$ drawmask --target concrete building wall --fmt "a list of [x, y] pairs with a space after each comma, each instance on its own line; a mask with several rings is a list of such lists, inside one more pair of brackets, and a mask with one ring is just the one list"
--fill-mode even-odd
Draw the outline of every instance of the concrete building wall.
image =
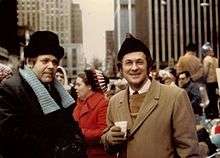
[[116, 75], [116, 56], [115, 52], [114, 37], [114, 31], [106, 31], [106, 59], [105, 64], [106, 62], [105, 69], [106, 71], [105, 72], [108, 77], [115, 77]]
[[71, 42], [74, 43], [83, 43], [82, 26], [82, 13], [80, 7], [80, 6], [81, 5], [77, 4], [72, 3], [71, 6]]
[[115, 25], [115, 47], [117, 51], [120, 47], [125, 38], [126, 34], [127, 33], [131, 33], [135, 35], [136, 33], [136, 23], [135, 25], [136, 19], [135, 4], [135, 0], [115, 0], [114, 3], [114, 15]]
[[153, 57], [158, 67], [160, 63], [167, 62], [172, 60], [177, 61], [180, 56], [184, 54], [186, 45], [191, 42], [198, 44], [198, 56], [201, 57], [200, 49], [203, 44], [208, 41], [211, 43], [219, 59], [220, 47], [219, 49], [220, 41], [219, 37], [220, 35], [220, 29], [219, 24], [220, 16], [220, 2], [217, 0], [205, 0], [207, 1], [196, 0], [136, 0], [136, 14], [138, 18], [136, 18], [136, 31], [137, 37], [143, 40], [147, 44], [151, 51]]

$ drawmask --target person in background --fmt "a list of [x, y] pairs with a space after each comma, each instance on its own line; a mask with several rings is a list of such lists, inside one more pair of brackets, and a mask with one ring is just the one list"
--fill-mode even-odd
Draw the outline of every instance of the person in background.
[[197, 119], [198, 118], [199, 120], [199, 115], [200, 117], [203, 113], [202, 108], [200, 105], [202, 99], [200, 93], [199, 89], [199, 85], [191, 80], [191, 76], [189, 72], [188, 71], [184, 71], [180, 73], [178, 77], [178, 86], [186, 90], [187, 93], [189, 97], [194, 113]]
[[170, 68], [168, 68], [166, 69], [160, 70], [159, 73], [160, 78], [160, 82], [166, 85], [174, 86], [178, 86], [176, 84], [176, 79], [175, 72], [172, 71], [176, 71]]
[[154, 70], [153, 68], [149, 74], [149, 79], [153, 80], [152, 79], [159, 81], [160, 81], [159, 71], [161, 70], [158, 71], [156, 68]]
[[185, 55], [180, 57], [176, 65], [176, 69], [177, 75], [182, 72], [184, 71], [188, 71], [190, 73], [192, 81], [201, 83], [202, 85], [204, 81], [203, 80], [204, 71], [203, 66], [199, 58], [197, 57], [196, 56], [197, 48], [196, 44], [192, 43], [191, 43], [186, 46], [186, 51]]
[[[186, 92], [178, 87], [160, 84], [158, 81], [149, 79], [149, 74], [153, 63], [150, 52], [144, 43], [128, 34], [119, 51], [117, 57], [118, 63], [118, 67], [123, 77], [128, 81], [128, 86], [126, 89], [119, 92], [112, 97], [109, 102], [107, 117], [107, 124], [108, 126], [102, 136], [102, 141], [106, 150], [110, 153], [118, 153], [118, 157], [135, 158], [161, 158], [180, 157], [182, 158], [199, 157], [199, 149], [196, 131], [195, 121], [189, 99]], [[120, 127], [115, 124], [123, 121], [123, 122], [127, 121], [127, 134], [125, 135], [126, 131], [122, 132]]]
[[7, 79], [11, 77], [13, 74], [13, 72], [11, 68], [5, 65], [0, 63], [0, 82], [2, 82]]
[[127, 81], [123, 78], [118, 79], [115, 83], [116, 89], [116, 93], [122, 90], [126, 89], [127, 85]]
[[68, 80], [67, 76], [66, 71], [63, 67], [59, 66], [58, 65], [57, 70], [55, 76], [58, 81], [65, 87], [63, 88], [69, 92], [71, 88], [72, 87], [68, 85]]
[[209, 43], [205, 43], [207, 44], [203, 45], [202, 49], [205, 55], [204, 59], [203, 60], [204, 72], [206, 87], [208, 95], [210, 101], [209, 105], [206, 109], [206, 113], [207, 117], [211, 119], [218, 118], [219, 116], [219, 112], [217, 104], [218, 96], [216, 93], [216, 90], [218, 87], [217, 79], [216, 68], [218, 68], [218, 60], [215, 56], [214, 50], [213, 49]]
[[205, 153], [208, 154], [206, 156], [209, 156], [215, 153], [217, 148], [217, 146], [213, 143], [212, 142], [210, 138], [210, 134], [209, 133], [203, 125], [199, 125], [199, 124], [196, 126], [197, 130], [197, 134], [200, 147], [200, 149], [202, 145], [204, 150], [205, 147], [206, 144], [208, 150], [205, 150], [206, 152], [204, 152], [204, 154], [205, 156]]
[[102, 72], [98, 70], [92, 69], [88, 69], [83, 72], [78, 74], [75, 83], [75, 87], [77, 95], [77, 103], [75, 108], [73, 112], [73, 116], [76, 121], [78, 122], [83, 134], [84, 134], [86, 140], [87, 146], [87, 152], [88, 158], [110, 158], [111, 156], [106, 153], [102, 144], [100, 144], [100, 139], [104, 129], [106, 128], [106, 114], [108, 102], [106, 97], [105, 96], [104, 92], [107, 90], [107, 86], [105, 78]]
[[60, 46], [58, 37], [55, 33], [48, 31], [37, 31], [32, 34], [28, 45], [24, 49], [24, 53], [25, 61], [14, 75], [0, 85], [0, 152], [4, 158], [73, 158], [86, 158], [85, 145], [84, 139], [78, 124], [71, 118], [72, 106], [75, 101], [63, 87], [55, 78], [55, 73], [59, 63], [64, 54], [64, 49]]
[[111, 84], [109, 89], [106, 94], [108, 100], [114, 95], [116, 94], [116, 88], [115, 84]]

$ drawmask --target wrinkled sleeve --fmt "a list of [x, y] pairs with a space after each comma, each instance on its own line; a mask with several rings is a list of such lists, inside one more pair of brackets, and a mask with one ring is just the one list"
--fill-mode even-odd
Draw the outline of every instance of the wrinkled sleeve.
[[105, 151], [110, 154], [114, 154], [119, 152], [121, 149], [121, 145], [114, 145], [114, 146], [109, 144], [106, 139], [107, 135], [107, 133], [108, 133], [110, 129], [114, 124], [112, 109], [113, 108], [112, 105], [113, 100], [111, 99], [108, 106], [106, 120], [107, 123], [107, 127], [105, 129], [103, 133], [104, 133], [101, 138], [101, 140], [104, 145]]
[[5, 85], [1, 85], [0, 88], [0, 134], [1, 140], [10, 144], [11, 141], [23, 141], [23, 142], [28, 139], [25, 138], [30, 137], [24, 129], [23, 127], [24, 127], [23, 123], [20, 118], [22, 117], [16, 109], [15, 105], [19, 105], [15, 103], [16, 97], [11, 88]]
[[191, 77], [193, 81], [199, 80], [199, 79], [203, 77], [204, 73], [204, 68], [201, 62], [198, 60], [197, 65], [197, 71], [193, 74], [191, 74]]
[[111, 106], [111, 99], [107, 108], [106, 119], [107, 127], [104, 129], [103, 134], [101, 138], [102, 142], [107, 143], [105, 140], [106, 134], [109, 130], [114, 124], [112, 119]]
[[99, 105], [97, 105], [98, 110], [97, 111], [97, 120], [96, 125], [97, 123], [97, 128], [92, 129], [90, 128], [82, 128], [82, 131], [85, 136], [85, 137], [88, 142], [99, 141], [104, 129], [105, 129], [106, 125], [106, 119], [107, 105], [107, 101], [103, 100], [104, 101], [99, 102]]
[[176, 149], [177, 154], [182, 158], [200, 157], [199, 156], [199, 149], [197, 136], [196, 131], [195, 119], [192, 108], [190, 104], [190, 102], [186, 92], [182, 89], [177, 95], [175, 102], [174, 108], [172, 121], [173, 123], [173, 132], [174, 145]]
[[200, 90], [199, 92], [199, 87], [195, 86], [193, 87], [192, 87], [190, 92], [192, 96], [191, 97], [191, 103], [194, 108], [201, 108], [199, 105], [201, 101]]
[[204, 58], [203, 62], [204, 70], [204, 75], [207, 76], [209, 70], [210, 64], [209, 60], [207, 59], [209, 58]]

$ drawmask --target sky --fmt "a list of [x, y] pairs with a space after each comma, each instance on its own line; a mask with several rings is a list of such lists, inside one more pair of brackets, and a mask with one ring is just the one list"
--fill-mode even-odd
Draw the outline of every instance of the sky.
[[73, 0], [74, 3], [79, 3], [82, 11], [83, 32], [83, 43], [84, 53], [87, 59], [87, 63], [92, 63], [94, 57], [104, 62], [106, 49], [105, 42], [105, 31], [108, 30], [113, 30], [114, 28], [113, 23], [114, 25], [114, 13], [113, 15], [114, 9], [113, 4], [114, 0]]

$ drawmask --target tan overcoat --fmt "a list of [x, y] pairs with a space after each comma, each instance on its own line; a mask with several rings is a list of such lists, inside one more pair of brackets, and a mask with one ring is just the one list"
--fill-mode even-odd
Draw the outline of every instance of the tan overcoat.
[[[183, 90], [177, 87], [163, 85], [156, 81], [152, 81], [149, 91], [147, 93], [139, 112], [139, 114], [134, 123], [132, 123], [129, 110], [128, 99], [128, 88], [120, 92], [111, 98], [108, 109], [107, 119], [108, 127], [110, 127], [117, 121], [128, 121], [129, 137], [127, 143], [127, 148], [122, 152], [127, 154], [127, 158], [172, 158], [178, 155], [182, 158], [195, 157], [199, 157], [199, 148], [196, 134], [195, 121], [191, 105], [186, 92]], [[102, 137], [103, 141], [105, 142], [105, 133]], [[104, 144], [107, 146], [109, 144]]]

